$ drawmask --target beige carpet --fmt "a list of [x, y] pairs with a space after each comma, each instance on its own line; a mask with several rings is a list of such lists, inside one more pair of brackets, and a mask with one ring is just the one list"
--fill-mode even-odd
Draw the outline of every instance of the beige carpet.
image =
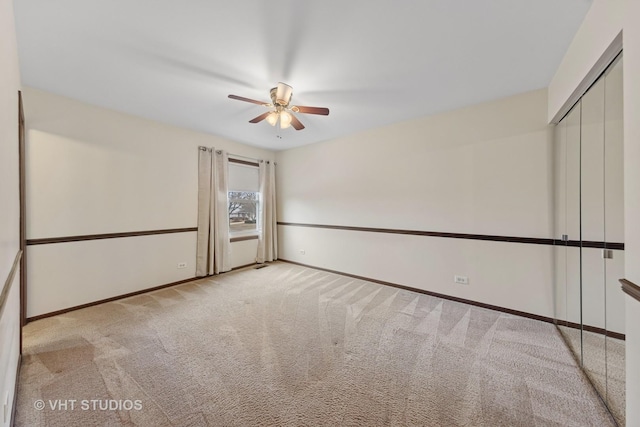
[[[605, 426], [614, 425], [553, 325], [284, 263], [274, 263], [265, 268], [243, 270], [34, 322], [25, 327], [25, 354], [21, 373], [16, 425], [21, 426], [345, 426]], [[45, 410], [34, 408], [44, 402]], [[67, 408], [57, 405], [61, 399]]]
[[[582, 331], [582, 340], [580, 330], [578, 329], [561, 326], [559, 330], [579, 361], [582, 354], [584, 355], [584, 370], [608, 406], [619, 426], [624, 426], [626, 422], [625, 412], [626, 404], [625, 341], [602, 335], [587, 331]], [[581, 354], [580, 344], [585, 345]]]

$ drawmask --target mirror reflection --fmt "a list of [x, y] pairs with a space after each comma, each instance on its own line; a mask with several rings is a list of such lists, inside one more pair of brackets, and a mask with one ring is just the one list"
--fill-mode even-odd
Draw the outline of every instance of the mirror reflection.
[[620, 55], [556, 127], [554, 137], [555, 238], [557, 243], [554, 249], [555, 267], [555, 311], [558, 327], [572, 352], [619, 425], [625, 425], [625, 377], [624, 298], [617, 281], [624, 276], [623, 182], [622, 59]]

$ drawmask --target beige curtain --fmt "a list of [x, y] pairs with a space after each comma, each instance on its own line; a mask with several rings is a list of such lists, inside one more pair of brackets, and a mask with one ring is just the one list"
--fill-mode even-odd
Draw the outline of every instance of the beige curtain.
[[231, 270], [230, 253], [228, 210], [228, 156], [226, 152], [204, 147], [199, 147], [198, 184], [198, 224], [196, 262], [196, 276], [201, 277]]
[[275, 163], [267, 161], [261, 161], [259, 166], [260, 174], [260, 184], [261, 204], [260, 217], [261, 231], [258, 242], [258, 248], [256, 262], [261, 263], [277, 260], [277, 241], [276, 208], [275, 179]]

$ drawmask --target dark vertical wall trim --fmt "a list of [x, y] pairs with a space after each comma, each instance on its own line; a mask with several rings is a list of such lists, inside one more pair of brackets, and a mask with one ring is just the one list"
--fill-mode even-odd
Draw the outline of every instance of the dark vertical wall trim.
[[[582, 184], [582, 141], [583, 119], [582, 99], [581, 97], [577, 104], [580, 108], [579, 113], [580, 113], [579, 120], [580, 118], [579, 131], [579, 156], [578, 173], [579, 195], [579, 241], [583, 242], [582, 233]], [[584, 325], [583, 306], [584, 308], [583, 293], [583, 247], [581, 244], [579, 251], [579, 284], [580, 320], [580, 325]], [[580, 357], [579, 364], [585, 370], [584, 361], [584, 354], [583, 335], [581, 332]]]
[[19, 237], [20, 240], [19, 245], [22, 255], [20, 266], [20, 328], [20, 354], [22, 354], [22, 328], [26, 323], [27, 284], [27, 264], [26, 241], [26, 194], [25, 171], [26, 164], [25, 153], [25, 121], [22, 92], [18, 91], [19, 106], [19, 118], [18, 122], [19, 134], [19, 210], [19, 226], [20, 230]]

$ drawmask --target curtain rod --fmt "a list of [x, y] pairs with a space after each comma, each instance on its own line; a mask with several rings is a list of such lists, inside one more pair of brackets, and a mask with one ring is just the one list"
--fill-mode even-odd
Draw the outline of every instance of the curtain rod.
[[229, 153], [227, 154], [231, 157], [245, 159], [250, 160], [254, 162], [258, 162], [259, 163], [263, 161], [262, 159], [257, 159], [245, 156], [243, 156], [231, 153]]
[[277, 165], [278, 164], [274, 161], [270, 160], [256, 159], [249, 157], [228, 153], [229, 156], [243, 158], [241, 159], [246, 159], [251, 160], [258, 163], [266, 162], [267, 163], [271, 163], [275, 165]]
[[[264, 161], [263, 159], [258, 159], [250, 157], [240, 155], [231, 153], [226, 153], [228, 154], [228, 156], [250, 160], [254, 162], [260, 163]], [[204, 151], [210, 149], [209, 147], [201, 146], [199, 146], [199, 149]], [[268, 160], [265, 162], [269, 163], [278, 164], [274, 161], [270, 161]]]

